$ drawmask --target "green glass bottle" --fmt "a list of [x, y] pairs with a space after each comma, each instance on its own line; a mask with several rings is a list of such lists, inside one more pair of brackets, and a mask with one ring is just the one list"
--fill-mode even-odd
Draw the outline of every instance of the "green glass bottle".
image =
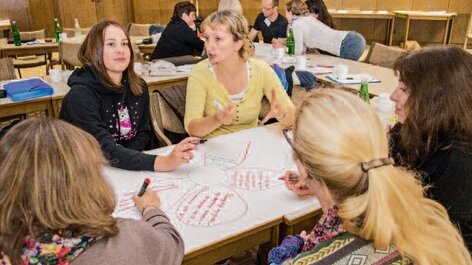
[[295, 43], [294, 36], [292, 28], [290, 28], [288, 34], [286, 42], [287, 48], [287, 54], [292, 55], [296, 54], [295, 53]]
[[361, 86], [359, 95], [361, 99], [370, 104], [370, 98], [368, 88], [368, 79], [364, 78], [362, 78], [361, 81]]
[[21, 46], [21, 37], [17, 26], [16, 21], [12, 21], [11, 24], [11, 28], [14, 41], [15, 46]]
[[55, 39], [57, 43], [61, 41], [61, 33], [62, 33], [60, 25], [57, 18], [54, 19], [55, 25], [55, 29], [54, 31], [55, 35]]

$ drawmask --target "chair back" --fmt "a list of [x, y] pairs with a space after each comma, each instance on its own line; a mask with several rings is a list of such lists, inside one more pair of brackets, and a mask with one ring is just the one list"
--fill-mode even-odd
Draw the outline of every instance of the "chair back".
[[134, 53], [134, 62], [139, 62], [143, 63], [144, 61], [143, 55], [142, 54], [137, 44], [133, 41], [131, 41], [132, 52]]
[[32, 31], [26, 31], [20, 32], [20, 36], [22, 40], [39, 39], [45, 39], [46, 37], [45, 29], [40, 29], [42, 30]]
[[82, 66], [82, 64], [79, 60], [78, 58], [78, 54], [80, 47], [82, 43], [78, 42], [66, 42], [62, 41], [59, 45], [59, 55], [62, 69], [73, 69], [77, 66]]
[[[67, 34], [67, 37], [70, 38], [75, 37], [75, 29], [73, 28], [62, 28], [62, 32]], [[80, 28], [81, 34], [85, 37], [87, 35], [91, 28], [90, 27], [88, 28]]]
[[0, 59], [0, 81], [7, 80], [16, 79], [15, 71], [13, 62], [13, 58], [9, 57], [4, 58]]
[[128, 27], [128, 35], [131, 36], [149, 36], [149, 28], [151, 24], [143, 24], [129, 23], [127, 29]]
[[365, 62], [376, 65], [392, 69], [396, 59], [408, 53], [407, 51], [402, 49], [398, 47], [388, 46], [376, 42], [372, 42], [372, 44], [366, 58]]
[[183, 120], [185, 113], [186, 86], [180, 85], [158, 90], [150, 94], [150, 104], [151, 122], [155, 133], [162, 145], [169, 145], [177, 143], [188, 135], [184, 129]]

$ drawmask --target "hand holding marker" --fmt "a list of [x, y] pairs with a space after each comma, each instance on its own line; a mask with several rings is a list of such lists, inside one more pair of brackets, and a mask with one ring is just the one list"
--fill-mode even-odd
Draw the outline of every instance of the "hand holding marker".
[[139, 197], [141, 197], [145, 192], [148, 185], [150, 184], [151, 180], [148, 178], [146, 178], [143, 183], [137, 195]]

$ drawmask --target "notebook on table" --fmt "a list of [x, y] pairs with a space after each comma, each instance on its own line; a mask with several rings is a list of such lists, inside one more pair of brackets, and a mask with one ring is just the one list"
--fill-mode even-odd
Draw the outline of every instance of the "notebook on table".
[[43, 80], [39, 78], [32, 78], [30, 79], [19, 80], [12, 81], [3, 85], [4, 89], [6, 90], [7, 94], [11, 99], [13, 101], [21, 101], [40, 97], [44, 96], [53, 95], [53, 88]]

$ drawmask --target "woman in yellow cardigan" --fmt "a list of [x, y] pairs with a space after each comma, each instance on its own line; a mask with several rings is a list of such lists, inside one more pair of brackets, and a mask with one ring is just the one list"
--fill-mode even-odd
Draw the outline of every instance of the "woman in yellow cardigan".
[[186, 101], [185, 128], [190, 135], [208, 138], [258, 126], [259, 113], [261, 109], [261, 101], [265, 95], [271, 103], [270, 111], [262, 121], [264, 123], [271, 118], [275, 118], [284, 124], [290, 124], [293, 120], [294, 106], [290, 99], [283, 89], [282, 85], [273, 69], [266, 62], [253, 58], [249, 58], [253, 50], [252, 44], [248, 37], [248, 25], [246, 20], [243, 16], [232, 10], [224, 10], [213, 13], [206, 18], [202, 25], [205, 38], [205, 47], [209, 58], [199, 63], [192, 69], [188, 81]]

